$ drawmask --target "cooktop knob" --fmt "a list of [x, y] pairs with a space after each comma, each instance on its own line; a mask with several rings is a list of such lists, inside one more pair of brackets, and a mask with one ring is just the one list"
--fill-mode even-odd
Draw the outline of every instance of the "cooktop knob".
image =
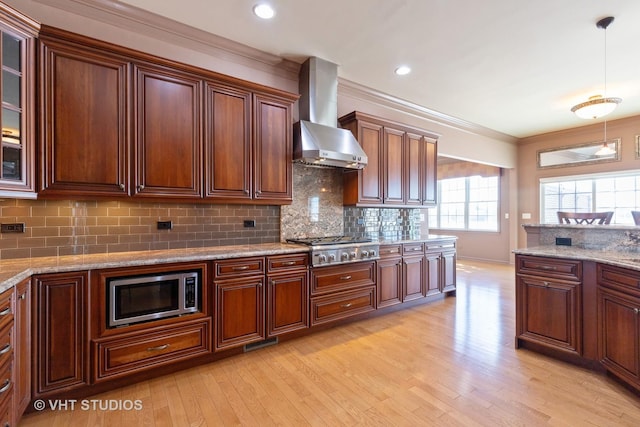
[[323, 254], [319, 256], [320, 263], [321, 262], [326, 262], [327, 260], [327, 256]]
[[365, 258], [369, 257], [369, 251], [363, 250], [362, 253], [362, 257]]
[[350, 253], [350, 257], [351, 259], [355, 259], [357, 255], [355, 251]]
[[376, 251], [375, 250], [371, 250], [370, 252], [370, 256], [373, 257], [377, 256], [376, 255]]
[[330, 254], [329, 257], [329, 262], [335, 261], [336, 259], [336, 255], [334, 254]]
[[349, 254], [345, 252], [341, 254], [341, 260], [344, 261], [348, 260], [349, 256]]

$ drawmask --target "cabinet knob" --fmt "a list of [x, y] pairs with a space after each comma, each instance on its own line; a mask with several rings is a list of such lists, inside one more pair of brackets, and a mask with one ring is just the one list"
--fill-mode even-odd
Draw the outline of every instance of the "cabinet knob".
[[138, 191], [140, 191], [144, 190], [145, 186], [141, 184], [137, 186]]
[[258, 191], [255, 192], [255, 196], [259, 196], [263, 193], [262, 192], [258, 190]]
[[120, 183], [119, 186], [120, 189], [123, 190], [125, 189], [125, 185], [124, 183]]
[[543, 284], [545, 288], [548, 288], [550, 284], [549, 282], [545, 281], [544, 280]]
[[640, 309], [638, 308], [634, 308], [634, 312], [636, 315], [640, 313]]

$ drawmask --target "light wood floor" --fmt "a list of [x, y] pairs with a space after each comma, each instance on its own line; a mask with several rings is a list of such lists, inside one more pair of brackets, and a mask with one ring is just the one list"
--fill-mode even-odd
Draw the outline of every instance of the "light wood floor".
[[529, 351], [514, 349], [514, 274], [512, 266], [464, 261], [458, 262], [458, 287], [457, 296], [395, 313], [339, 327], [312, 335], [96, 396], [90, 399], [141, 400], [142, 410], [120, 411], [83, 410], [77, 407], [75, 411], [46, 411], [25, 416], [20, 426], [221, 426], [232, 425], [255, 426], [342, 426], [499, 426], [640, 426], [640, 399], [607, 376], [544, 357]]

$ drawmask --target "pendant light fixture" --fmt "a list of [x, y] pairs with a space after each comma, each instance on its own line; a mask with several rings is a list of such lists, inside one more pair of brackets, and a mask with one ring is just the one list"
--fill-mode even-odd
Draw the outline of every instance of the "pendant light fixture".
[[621, 98], [607, 97], [607, 53], [606, 30], [609, 25], [613, 22], [614, 17], [607, 17], [600, 20], [596, 23], [597, 28], [604, 29], [605, 35], [604, 58], [604, 95], [595, 95], [590, 97], [588, 101], [578, 104], [571, 108], [571, 111], [575, 113], [578, 117], [586, 119], [594, 119], [605, 116], [613, 111], [622, 100]]

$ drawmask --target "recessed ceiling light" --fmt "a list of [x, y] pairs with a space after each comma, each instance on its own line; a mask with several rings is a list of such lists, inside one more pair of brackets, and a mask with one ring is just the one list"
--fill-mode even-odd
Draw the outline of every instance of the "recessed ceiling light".
[[273, 18], [275, 14], [275, 10], [269, 5], [265, 3], [261, 3], [254, 6], [253, 11], [255, 15], [263, 19], [269, 19]]
[[403, 65], [404, 66], [399, 66], [399, 67], [395, 69], [395, 74], [400, 75], [406, 75], [410, 73], [411, 72], [411, 68]]

